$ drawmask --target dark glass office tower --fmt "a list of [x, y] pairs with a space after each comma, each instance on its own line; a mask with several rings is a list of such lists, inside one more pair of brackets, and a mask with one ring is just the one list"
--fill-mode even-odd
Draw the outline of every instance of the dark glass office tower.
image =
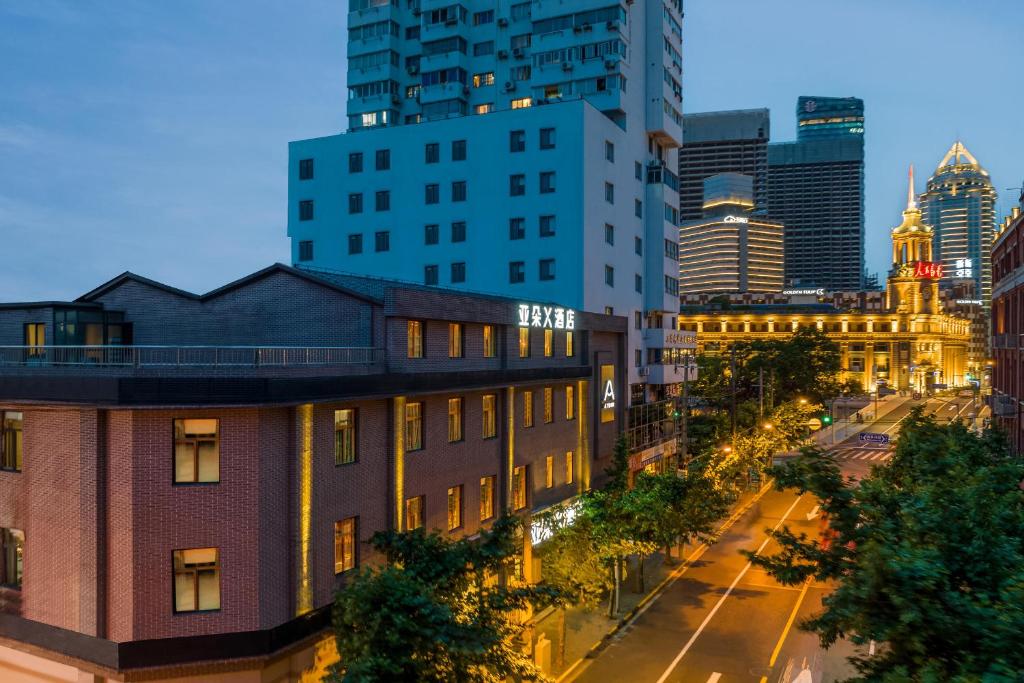
[[798, 103], [798, 141], [768, 144], [768, 204], [770, 217], [785, 224], [785, 279], [787, 285], [822, 288], [832, 291], [861, 290], [864, 284], [864, 141], [863, 101], [855, 98], [800, 97]]
[[723, 173], [739, 173], [753, 178], [754, 211], [762, 212], [767, 209], [767, 149], [770, 132], [768, 108], [687, 114], [683, 116], [683, 144], [679, 149], [680, 221], [698, 220], [703, 218], [704, 182], [708, 177]]

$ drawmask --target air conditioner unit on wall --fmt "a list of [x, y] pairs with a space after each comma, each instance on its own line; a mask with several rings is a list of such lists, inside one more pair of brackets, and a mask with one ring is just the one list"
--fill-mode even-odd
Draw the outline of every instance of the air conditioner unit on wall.
[[508, 58], [508, 52], [505, 50], [499, 50], [497, 53], [497, 58], [500, 60], [504, 60]]
[[502, 18], [498, 18], [497, 22], [498, 26], [503, 28], [508, 26], [508, 22], [509, 23], [507, 18], [501, 17]]
[[570, 62], [563, 62], [562, 65], [562, 70], [565, 71], [571, 71], [573, 68], [573, 64]]

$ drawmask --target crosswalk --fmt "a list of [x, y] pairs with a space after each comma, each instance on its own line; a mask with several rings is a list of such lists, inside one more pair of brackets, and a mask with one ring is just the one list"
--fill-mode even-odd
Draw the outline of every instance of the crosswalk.
[[856, 461], [885, 462], [891, 458], [891, 451], [877, 448], [839, 448], [832, 451], [834, 459], [838, 461]]

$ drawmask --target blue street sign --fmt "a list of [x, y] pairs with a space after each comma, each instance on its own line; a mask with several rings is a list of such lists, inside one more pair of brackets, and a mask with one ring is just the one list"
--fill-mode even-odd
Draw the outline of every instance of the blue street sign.
[[889, 444], [890, 439], [888, 434], [880, 433], [863, 432], [859, 434], [859, 440], [862, 442], [882, 445]]

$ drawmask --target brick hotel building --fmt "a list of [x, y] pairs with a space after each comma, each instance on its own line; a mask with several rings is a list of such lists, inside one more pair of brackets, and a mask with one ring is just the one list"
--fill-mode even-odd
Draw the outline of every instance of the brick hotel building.
[[[327, 633], [331, 598], [352, 570], [376, 561], [365, 542], [377, 529], [427, 527], [457, 536], [472, 535], [506, 509], [523, 515], [572, 498], [600, 479], [625, 416], [627, 319], [559, 308], [548, 304], [276, 265], [201, 296], [126, 273], [73, 301], [0, 304], [0, 584], [0, 681], [168, 680], [291, 681], [311, 663], [313, 645]], [[539, 571], [526, 533], [521, 568], [527, 581]]]

